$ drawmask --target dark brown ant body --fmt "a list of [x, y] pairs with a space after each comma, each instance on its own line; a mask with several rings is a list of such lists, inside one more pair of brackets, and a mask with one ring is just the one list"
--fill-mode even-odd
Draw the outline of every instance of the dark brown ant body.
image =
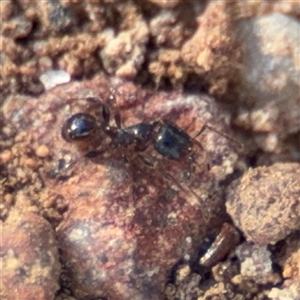
[[[62, 137], [68, 142], [77, 143], [82, 146], [81, 150], [85, 152], [84, 157], [94, 158], [103, 154], [107, 155], [112, 149], [122, 149], [118, 152], [128, 161], [141, 162], [144, 166], [152, 169], [163, 178], [165, 178], [184, 191], [188, 190], [198, 199], [200, 198], [194, 191], [190, 184], [186, 186], [186, 182], [192, 178], [197, 166], [201, 172], [207, 171], [210, 166], [207, 158], [207, 154], [200, 142], [196, 140], [197, 136], [201, 135], [204, 130], [209, 129], [214, 131], [225, 137], [235, 141], [226, 135], [205, 124], [195, 137], [190, 137], [185, 131], [174, 124], [165, 120], [158, 120], [151, 122], [142, 122], [126, 127], [122, 127], [120, 114], [117, 106], [115, 97], [113, 95], [110, 99], [114, 101], [114, 125], [111, 125], [111, 113], [108, 106], [93, 98], [88, 99], [101, 109], [97, 116], [93, 110], [89, 113], [76, 113], [66, 120], [62, 128]], [[175, 171], [175, 177], [165, 169], [164, 164], [159, 163], [158, 156], [170, 160], [175, 161], [182, 166], [183, 172], [179, 172]], [[153, 154], [155, 157], [147, 155], [144, 151], [151, 146], [155, 150]], [[66, 167], [72, 166], [72, 163]]]
[[[140, 152], [145, 151], [151, 144], [158, 153], [167, 159], [180, 161], [187, 158], [191, 163], [193, 159], [193, 143], [192, 139], [186, 132], [175, 125], [166, 121], [142, 122], [128, 127], [122, 128], [120, 124], [120, 116], [118, 110], [115, 115], [115, 120], [116, 126], [110, 126], [110, 110], [106, 105], [102, 104], [102, 122], [99, 122], [92, 114], [86, 113], [77, 113], [70, 117], [64, 124], [62, 130], [62, 137], [69, 142], [84, 142], [89, 140], [98, 135], [103, 133], [111, 139], [109, 146], [113, 148], [122, 147], [126, 148], [133, 146], [135, 151]], [[93, 151], [89, 151], [84, 155], [88, 157], [95, 156], [105, 151], [100, 148]]]

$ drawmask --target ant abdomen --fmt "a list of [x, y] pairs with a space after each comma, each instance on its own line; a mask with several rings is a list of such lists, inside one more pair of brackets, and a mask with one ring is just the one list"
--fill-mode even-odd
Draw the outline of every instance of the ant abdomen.
[[71, 142], [82, 141], [87, 139], [94, 135], [96, 130], [97, 130], [98, 125], [96, 120], [92, 115], [85, 113], [78, 113], [71, 116], [71, 117], [67, 119], [62, 128], [62, 136], [67, 142]]

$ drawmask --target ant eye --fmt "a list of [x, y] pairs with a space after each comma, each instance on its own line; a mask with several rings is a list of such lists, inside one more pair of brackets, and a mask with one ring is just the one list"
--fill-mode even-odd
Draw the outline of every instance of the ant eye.
[[94, 132], [97, 126], [97, 122], [96, 120], [92, 115], [84, 113], [77, 113], [70, 117], [64, 124], [62, 128], [62, 136], [65, 140], [69, 142], [76, 141], [84, 140], [86, 138], [91, 136]]

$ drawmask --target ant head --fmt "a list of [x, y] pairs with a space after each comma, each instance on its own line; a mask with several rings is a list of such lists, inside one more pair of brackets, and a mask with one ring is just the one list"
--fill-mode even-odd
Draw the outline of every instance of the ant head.
[[98, 123], [94, 117], [90, 114], [84, 113], [78, 113], [71, 116], [71, 117], [67, 119], [62, 128], [62, 138], [68, 142], [82, 141], [87, 139], [94, 135], [98, 127]]

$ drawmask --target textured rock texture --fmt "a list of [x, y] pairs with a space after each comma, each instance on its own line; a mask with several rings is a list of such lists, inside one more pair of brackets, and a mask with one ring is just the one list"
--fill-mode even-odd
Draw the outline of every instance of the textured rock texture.
[[300, 168], [299, 164], [293, 163], [278, 163], [268, 167], [259, 167], [255, 169], [250, 169], [243, 175], [241, 179], [234, 181], [228, 189], [226, 206], [228, 212], [232, 217], [236, 226], [242, 230], [247, 240], [262, 245], [273, 244], [284, 238], [293, 231], [299, 229], [300, 225]]
[[17, 299], [50, 300], [54, 299], [55, 293], [59, 288], [58, 282], [60, 273], [60, 265], [57, 244], [53, 230], [48, 222], [41, 217], [33, 213], [27, 212], [23, 212], [17, 209], [13, 209], [5, 223], [0, 223], [1, 237], [1, 246], [0, 250], [1, 260], [1, 281], [2, 283], [0, 293], [1, 299], [6, 300]]

